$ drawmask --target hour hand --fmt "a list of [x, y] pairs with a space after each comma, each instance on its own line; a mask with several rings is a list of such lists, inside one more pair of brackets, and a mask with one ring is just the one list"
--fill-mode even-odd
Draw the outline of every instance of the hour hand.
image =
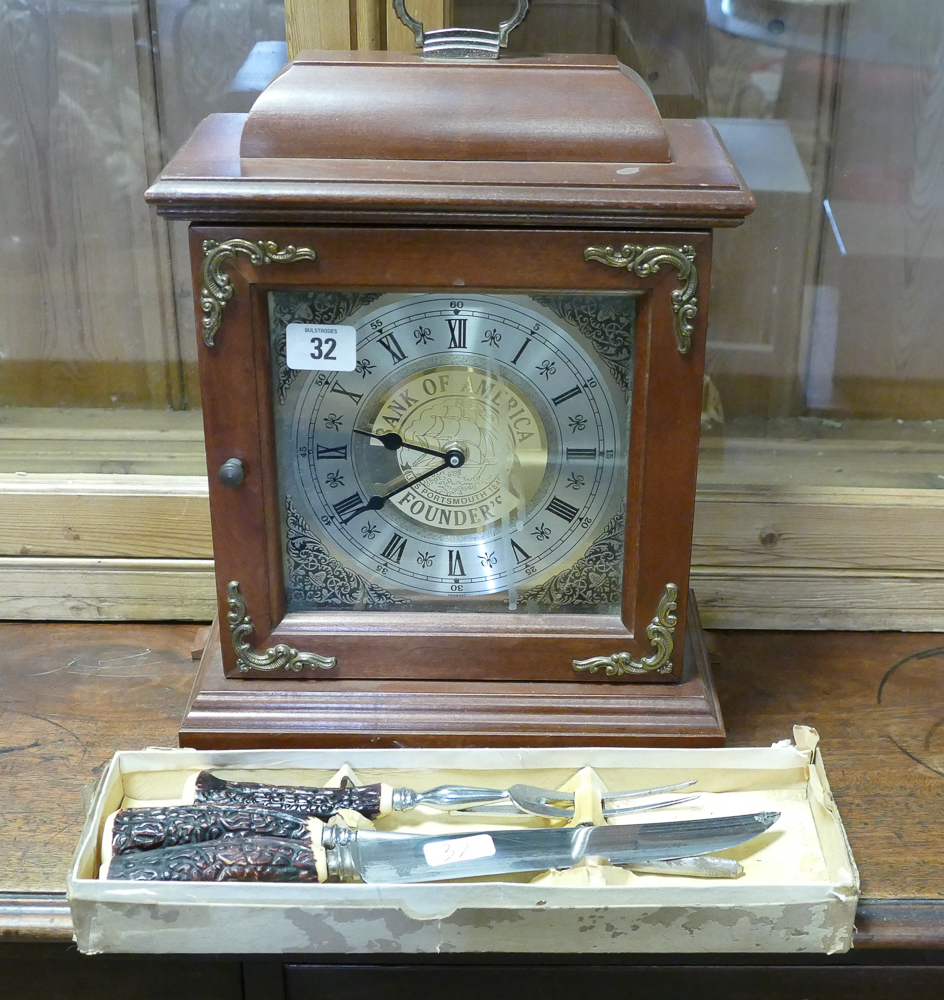
[[381, 509], [387, 500], [425, 479], [445, 469], [460, 467], [465, 458], [458, 450], [443, 454], [444, 463], [435, 467], [409, 481], [403, 482], [394, 480], [400, 484], [390, 488], [394, 484], [388, 484], [388, 491], [382, 495], [372, 495], [365, 504], [354, 511], [346, 518], [342, 520], [341, 524], [347, 524], [355, 517], [366, 511]]
[[389, 432], [382, 434], [378, 434], [365, 430], [354, 428], [354, 433], [374, 439], [382, 443], [387, 450], [395, 451], [401, 448], [419, 452], [443, 459], [447, 459], [447, 453], [434, 450], [421, 446], [404, 442], [401, 436], [395, 432]]

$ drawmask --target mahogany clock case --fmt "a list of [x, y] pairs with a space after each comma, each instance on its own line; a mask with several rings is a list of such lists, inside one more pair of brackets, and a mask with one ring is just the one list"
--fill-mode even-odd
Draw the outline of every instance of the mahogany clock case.
[[[702, 233], [417, 228], [194, 226], [191, 233], [195, 286], [202, 287], [205, 248], [236, 239], [310, 251], [310, 255], [257, 267], [247, 255], [234, 254], [227, 270], [233, 291], [212, 344], [200, 344], [200, 359], [213, 531], [221, 623], [233, 614], [233, 582], [253, 624], [255, 648], [286, 646], [337, 661], [330, 669], [304, 665], [301, 671], [246, 667], [224, 632], [223, 657], [227, 675], [361, 679], [567, 681], [591, 683], [600, 677], [575, 671], [574, 661], [626, 652], [637, 662], [653, 657], [653, 644], [647, 630], [665, 606], [667, 590], [678, 606], [673, 645], [681, 652], [684, 641], [704, 348], [704, 308], [695, 317], [690, 346], [680, 351], [676, 297], [681, 284], [678, 269], [666, 265], [646, 278], [593, 259], [587, 252], [625, 244], [669, 248], [692, 259], [700, 288], [708, 288], [710, 235]], [[584, 295], [637, 293], [626, 499], [622, 607], [612, 614], [487, 614], [462, 611], [360, 610], [287, 611], [285, 565], [277, 455], [280, 447], [273, 412], [273, 358], [269, 334], [269, 291], [294, 292], [439, 292], [449, 296], [484, 294], [578, 292]], [[681, 656], [676, 655], [651, 672], [627, 673], [622, 680], [675, 681], [682, 672]], [[246, 478], [239, 486], [223, 485], [216, 471], [234, 457], [242, 463]], [[337, 392], [352, 391], [355, 373], [329, 372]], [[327, 536], [344, 520], [336, 514]]]
[[[739, 224], [755, 203], [707, 122], [662, 120], [640, 81], [611, 57], [539, 56], [445, 65], [402, 53], [304, 53], [263, 93], [249, 115], [213, 114], [201, 124], [146, 195], [164, 217], [189, 221], [222, 641], [206, 651], [180, 740], [195, 745], [568, 745], [721, 742], [724, 734], [688, 587], [712, 229]], [[467, 602], [326, 608], [320, 599], [299, 599], [292, 576], [287, 497], [302, 500], [302, 545], [316, 544], [358, 577], [353, 588], [379, 587], [395, 596], [420, 560], [451, 594], [471, 561], [442, 535], [437, 550], [413, 546], [406, 530], [353, 521], [355, 495], [330, 486], [357, 479], [357, 465], [332, 467], [330, 455], [354, 455], [354, 441], [323, 437], [325, 421], [351, 429], [354, 412], [309, 408], [321, 438], [291, 438], [275, 398], [282, 372], [272, 302], [310, 302], [330, 295], [477, 302], [540, 311], [552, 296], [608, 297], [633, 307], [623, 347], [631, 358], [631, 402], [625, 402], [621, 505], [609, 478], [606, 503], [582, 507], [560, 478], [588, 474], [559, 460], [584, 460], [594, 447], [562, 437], [565, 403], [577, 387], [588, 406], [616, 398], [586, 378], [567, 386], [542, 385], [532, 409], [556, 420], [556, 466], [532, 503], [553, 520], [526, 525], [543, 539], [578, 520], [590, 522], [560, 568], [593, 554], [595, 533], [624, 518], [607, 543], [621, 550], [622, 578], [598, 607], [515, 605], [514, 587], [506, 589], [509, 607], [484, 606], [482, 589]], [[546, 311], [561, 362], [607, 362]], [[540, 553], [502, 527], [506, 574], [514, 551], [532, 556], [537, 580], [554, 576], [550, 540]], [[285, 487], [286, 468], [314, 447], [309, 490]], [[390, 573], [373, 577], [349, 536], [371, 534], [371, 553]], [[358, 396], [351, 373], [338, 374], [337, 388]], [[476, 551], [475, 564], [502, 558], [497, 550]], [[237, 477], [217, 472], [232, 458]], [[514, 354], [502, 370], [514, 380]]]

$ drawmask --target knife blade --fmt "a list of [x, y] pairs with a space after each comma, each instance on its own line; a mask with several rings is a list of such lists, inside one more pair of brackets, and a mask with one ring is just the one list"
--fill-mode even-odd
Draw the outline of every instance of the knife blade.
[[570, 867], [585, 856], [602, 856], [615, 865], [695, 856], [732, 848], [751, 839], [770, 828], [778, 820], [780, 813], [767, 812], [724, 817], [634, 825], [500, 831], [459, 836], [419, 837], [326, 827], [322, 843], [327, 851], [328, 872], [343, 881], [355, 876], [366, 882], [423, 882]]
[[460, 836], [423, 836], [352, 829], [341, 824], [318, 827], [313, 819], [311, 844], [270, 837], [235, 838], [114, 856], [104, 864], [100, 877], [125, 880], [252, 881], [362, 881], [372, 883], [416, 883], [570, 867], [585, 856], [601, 856], [615, 864], [629, 864], [702, 855], [738, 846], [770, 828], [779, 819], [779, 812], [761, 813], [651, 824], [485, 832]]

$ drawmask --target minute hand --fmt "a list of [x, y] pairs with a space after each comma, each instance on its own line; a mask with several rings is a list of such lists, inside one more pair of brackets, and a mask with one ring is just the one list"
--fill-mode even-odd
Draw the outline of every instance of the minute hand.
[[382, 443], [385, 448], [393, 451], [404, 448], [447, 460], [450, 453], [434, 450], [421, 446], [404, 442], [401, 436], [394, 432], [378, 434], [360, 429], [354, 427], [354, 433], [369, 437]]

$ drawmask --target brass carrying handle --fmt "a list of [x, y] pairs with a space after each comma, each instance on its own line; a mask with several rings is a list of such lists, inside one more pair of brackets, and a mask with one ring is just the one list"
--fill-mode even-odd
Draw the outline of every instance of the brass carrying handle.
[[501, 22], [497, 32], [480, 29], [451, 27], [424, 31], [423, 24], [406, 10], [406, 0], [393, 0], [394, 11], [399, 19], [413, 34], [416, 47], [423, 49], [423, 56], [428, 58], [467, 59], [497, 58], [499, 49], [507, 47], [508, 34], [523, 21], [529, 11], [529, 0], [516, 0], [516, 10], [510, 18]]

